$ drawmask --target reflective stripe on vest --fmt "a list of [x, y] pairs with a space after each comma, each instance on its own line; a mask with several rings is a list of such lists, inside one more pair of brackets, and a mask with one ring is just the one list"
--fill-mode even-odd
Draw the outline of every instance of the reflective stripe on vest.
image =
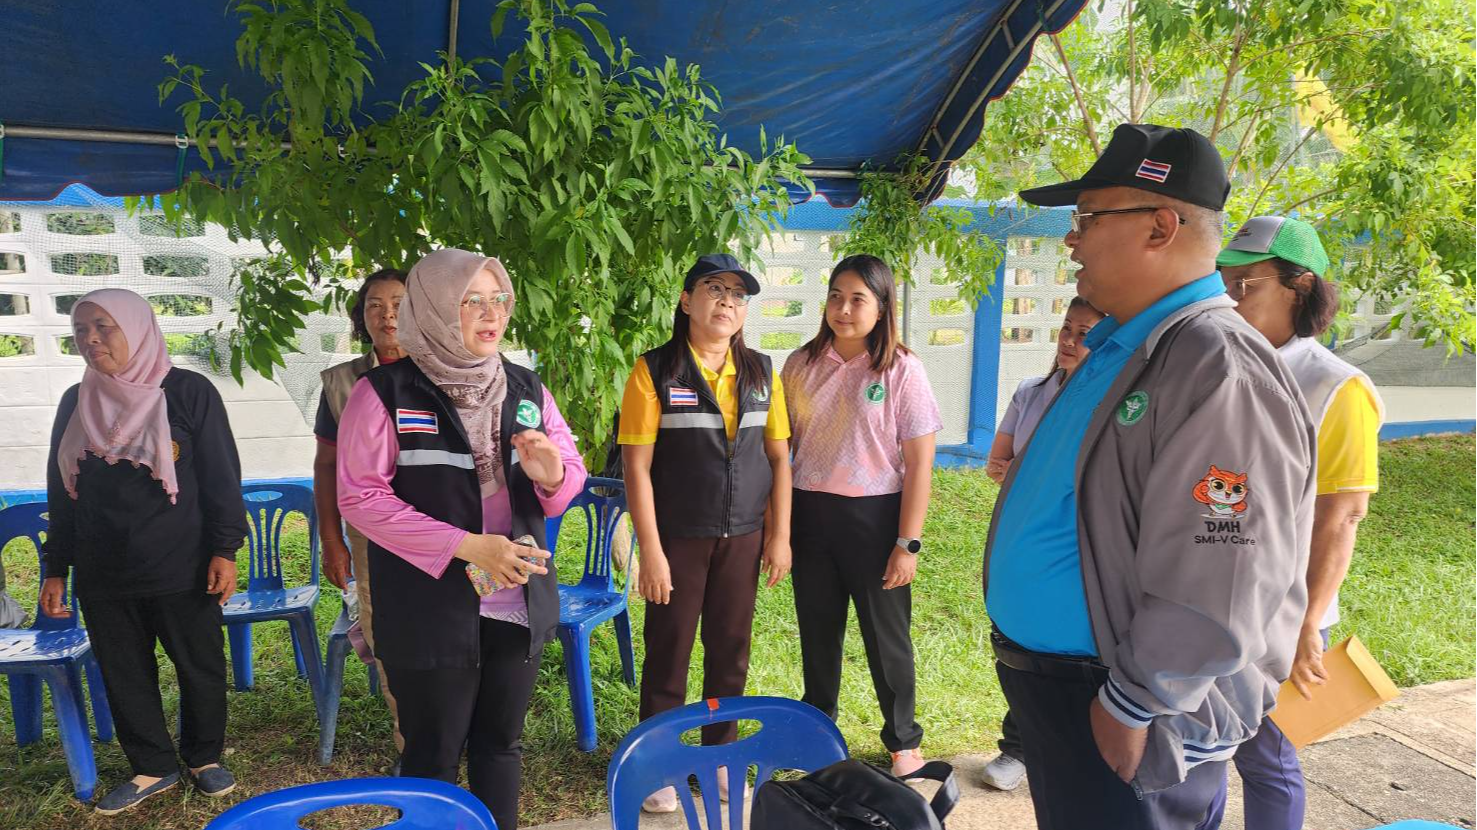
[[661, 416], [660, 429], [714, 429], [725, 430], [725, 424], [721, 414], [707, 413], [668, 413]]
[[766, 426], [768, 418], [768, 409], [764, 410], [755, 410], [746, 412], [741, 416], [738, 428], [743, 429], [755, 427], [762, 427]]
[[455, 453], [444, 450], [428, 449], [400, 450], [397, 457], [397, 466], [423, 466], [444, 465], [468, 470], [475, 469], [474, 457], [469, 453]]

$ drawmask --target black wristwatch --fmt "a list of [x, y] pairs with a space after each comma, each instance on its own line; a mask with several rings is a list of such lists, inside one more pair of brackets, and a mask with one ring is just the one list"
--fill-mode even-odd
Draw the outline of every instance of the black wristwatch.
[[896, 541], [896, 546], [910, 554], [916, 555], [920, 552], [922, 545], [921, 539], [903, 537], [899, 536]]

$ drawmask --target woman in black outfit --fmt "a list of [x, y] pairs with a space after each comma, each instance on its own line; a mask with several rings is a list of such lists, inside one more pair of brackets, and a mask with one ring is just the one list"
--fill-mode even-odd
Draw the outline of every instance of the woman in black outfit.
[[87, 365], [82, 382], [63, 395], [53, 429], [48, 470], [49, 525], [41, 600], [43, 612], [56, 618], [68, 614], [63, 599], [68, 571], [75, 568], [73, 584], [104, 679], [119, 741], [135, 775], [99, 799], [95, 810], [108, 815], [124, 811], [180, 782], [180, 770], [162, 706], [154, 644], [162, 643], [178, 673], [181, 725], [179, 752], [198, 791], [215, 798], [234, 790], [234, 778], [220, 763], [226, 726], [226, 676], [221, 608], [237, 587], [235, 556], [247, 533], [238, 455], [220, 394], [204, 376], [172, 366], [162, 334], [146, 299], [123, 289], [105, 289], [85, 294], [72, 309], [74, 340]]

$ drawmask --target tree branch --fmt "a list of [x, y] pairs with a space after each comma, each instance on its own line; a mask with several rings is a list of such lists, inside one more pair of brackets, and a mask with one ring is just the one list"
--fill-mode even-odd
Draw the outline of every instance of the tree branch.
[[1236, 76], [1240, 70], [1239, 58], [1245, 43], [1245, 38], [1248, 31], [1244, 19], [1238, 20], [1231, 57], [1226, 65], [1224, 82], [1218, 99], [1215, 116], [1212, 128], [1208, 138], [1214, 144], [1222, 128], [1226, 109], [1232, 86]]
[[1336, 192], [1338, 188], [1334, 187], [1320, 191], [1297, 202], [1290, 206], [1284, 208], [1283, 212], [1290, 212], [1305, 204], [1315, 201]]
[[1267, 178], [1248, 212], [1247, 216], [1255, 216], [1257, 208], [1271, 185], [1275, 181], [1282, 171], [1306, 142], [1322, 125], [1322, 118], [1316, 123], [1309, 127], [1298, 142], [1286, 156], [1281, 160], [1277, 166]]
[[1129, 0], [1124, 7], [1123, 13], [1127, 22], [1129, 77], [1129, 91], [1130, 123], [1140, 123], [1139, 113], [1137, 109], [1138, 98], [1137, 83], [1137, 59], [1135, 43], [1133, 12], [1133, 1]]
[[1391, 31], [1389, 27], [1379, 27], [1379, 28], [1358, 32], [1344, 32], [1332, 35], [1284, 44], [1262, 51], [1247, 59], [1244, 63], [1249, 64], [1271, 54], [1280, 53], [1314, 44], [1336, 40], [1364, 38], [1372, 38]]
[[1086, 132], [1095, 154], [1101, 155], [1102, 151], [1099, 139], [1081, 91], [1063, 47], [1058, 33], [1049, 36], [1057, 51], [1082, 117]]
[[1253, 114], [1250, 122], [1248, 125], [1228, 166], [1228, 177], [1234, 177], [1236, 170], [1250, 139], [1254, 133], [1260, 112]]

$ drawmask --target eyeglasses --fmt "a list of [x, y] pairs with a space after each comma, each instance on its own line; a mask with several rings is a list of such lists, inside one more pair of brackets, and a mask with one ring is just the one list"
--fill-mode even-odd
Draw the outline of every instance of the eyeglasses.
[[460, 305], [465, 310], [476, 310], [478, 314], [477, 319], [482, 319], [493, 316], [506, 316], [513, 296], [506, 292], [500, 292], [489, 297], [477, 293], [473, 293], [466, 296]]
[[[1080, 213], [1074, 210], [1070, 216], [1071, 230], [1075, 233], [1082, 234], [1084, 227], [1082, 220], [1089, 217], [1095, 217], [1108, 215], [1152, 212], [1163, 209], [1173, 211], [1169, 208], [1162, 206], [1145, 206], [1130, 208], [1106, 210]], [[1187, 220], [1175, 213], [1179, 224], [1184, 225]]]
[[1255, 282], [1270, 279], [1277, 279], [1276, 275], [1258, 277], [1242, 278], [1227, 277], [1223, 272], [1222, 276], [1227, 292], [1231, 295], [1233, 299], [1238, 299], [1245, 296], [1247, 283]]
[[707, 282], [704, 286], [710, 298], [717, 300], [721, 300], [727, 295], [736, 306], [747, 306], [751, 296], [744, 289], [729, 288], [717, 282]]

